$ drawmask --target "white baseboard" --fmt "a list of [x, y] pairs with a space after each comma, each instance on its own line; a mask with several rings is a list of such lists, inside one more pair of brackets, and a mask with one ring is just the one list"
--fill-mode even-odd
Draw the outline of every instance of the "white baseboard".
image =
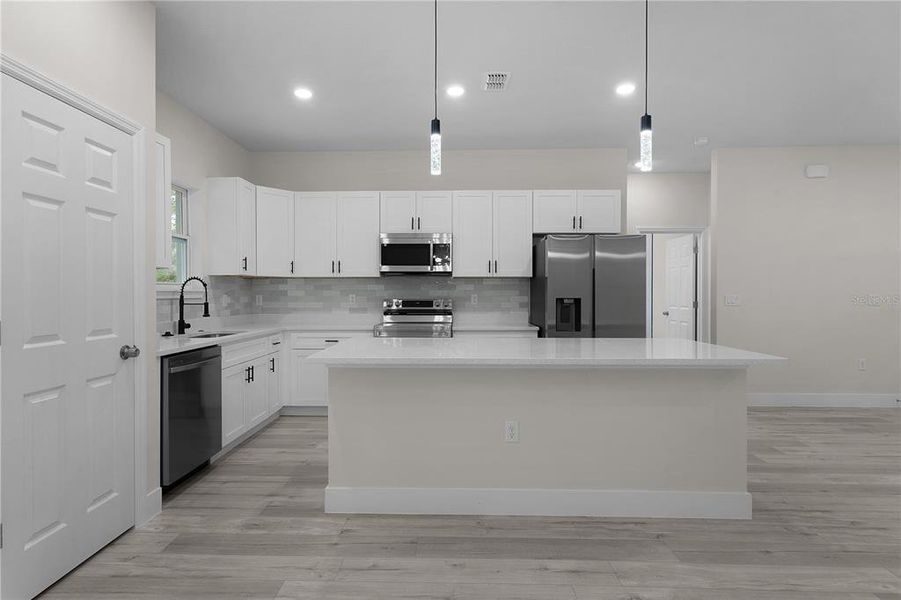
[[749, 406], [770, 407], [846, 407], [850, 408], [877, 407], [900, 407], [899, 394], [867, 394], [845, 393], [748, 393]]
[[283, 406], [280, 411], [280, 415], [291, 416], [327, 416], [328, 412], [328, 406]]
[[147, 523], [154, 517], [161, 512], [162, 488], [157, 486], [156, 488], [147, 493], [141, 502], [138, 514], [135, 515], [135, 526], [139, 527]]
[[525, 489], [459, 488], [373, 488], [339, 487], [329, 485], [325, 492], [325, 513], [471, 515], [567, 516], [665, 518], [751, 519], [752, 506], [751, 494], [747, 492], [665, 491], [635, 490]]

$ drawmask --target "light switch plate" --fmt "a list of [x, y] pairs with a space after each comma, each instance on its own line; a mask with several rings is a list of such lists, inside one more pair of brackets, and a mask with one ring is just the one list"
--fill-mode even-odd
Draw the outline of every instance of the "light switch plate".
[[740, 295], [724, 295], [724, 306], [740, 306], [741, 304]]

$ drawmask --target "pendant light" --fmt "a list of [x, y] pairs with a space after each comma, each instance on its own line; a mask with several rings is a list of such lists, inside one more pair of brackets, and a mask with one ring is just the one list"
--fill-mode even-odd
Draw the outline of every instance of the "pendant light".
[[437, 0], [434, 3], [434, 109], [434, 117], [431, 121], [430, 126], [430, 171], [431, 175], [441, 175], [441, 142], [440, 121], [438, 118], [438, 100], [437, 68], [438, 34]]
[[646, 0], [645, 21], [645, 84], [644, 88], [645, 96], [645, 110], [640, 122], [640, 154], [639, 167], [642, 172], [647, 172], [652, 170], [652, 119], [647, 110], [648, 102], [648, 22], [649, 0]]

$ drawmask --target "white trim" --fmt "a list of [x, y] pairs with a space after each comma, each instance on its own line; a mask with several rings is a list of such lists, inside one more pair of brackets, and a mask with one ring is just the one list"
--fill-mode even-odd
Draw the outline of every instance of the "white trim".
[[887, 407], [901, 407], [901, 394], [834, 393], [748, 393], [748, 401], [750, 406], [765, 407], [837, 407], [860, 408]]
[[280, 407], [280, 415], [287, 416], [320, 416], [324, 417], [328, 416], [328, 406], [309, 406], [288, 405]]
[[393, 514], [559, 516], [583, 516], [629, 518], [693, 518], [750, 519], [752, 505], [750, 492], [621, 490], [571, 489], [434, 488], [376, 488], [342, 487], [329, 485], [325, 491], [325, 513]]
[[142, 126], [126, 117], [104, 107], [83, 95], [55, 81], [4, 53], [0, 53], [0, 71], [85, 113], [104, 122], [121, 131], [133, 136], [142, 130]]
[[678, 233], [693, 233], [700, 234], [707, 230], [707, 226], [701, 226], [697, 227], [693, 226], [689, 227], [664, 227], [642, 226], [637, 226], [636, 229], [637, 233], [647, 234], [652, 233], [666, 234], [671, 233], [677, 234]]
[[162, 492], [161, 487], [156, 487], [145, 494], [137, 503], [135, 518], [135, 527], [139, 527], [144, 525], [161, 512]]

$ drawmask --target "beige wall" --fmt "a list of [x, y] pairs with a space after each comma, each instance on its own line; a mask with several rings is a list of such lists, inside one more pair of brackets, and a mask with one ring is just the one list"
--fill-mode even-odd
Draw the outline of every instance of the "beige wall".
[[[783, 366], [752, 368], [749, 381], [752, 393], [806, 393], [898, 394], [899, 378], [899, 147], [821, 147], [722, 149], [713, 153], [711, 188], [714, 255], [716, 339], [718, 343], [789, 357]], [[827, 179], [807, 179], [803, 171], [808, 164], [827, 164], [831, 170]], [[871, 294], [889, 301], [872, 306], [855, 302], [857, 296]], [[724, 307], [724, 295], [740, 295], [741, 306]], [[860, 357], [866, 359], [867, 371], [857, 370]]]
[[[0, 5], [0, 37], [4, 53], [98, 103], [144, 126], [147, 132], [147, 197], [152, 198], [154, 168], [153, 135], [155, 128], [155, 8], [148, 2], [21, 2], [4, 0]], [[148, 457], [146, 489], [151, 490], [159, 486], [159, 417], [158, 364], [151, 349], [143, 349], [148, 381]], [[154, 277], [154, 207], [149, 201], [146, 206], [146, 270], [139, 274], [151, 287]], [[153, 303], [148, 302], [145, 318], [147, 341], [155, 343], [155, 316]]]
[[191, 241], [191, 252], [189, 269], [193, 275], [201, 275], [204, 271], [204, 260], [207, 214], [206, 183], [207, 177], [226, 176], [236, 176], [252, 180], [250, 153], [200, 117], [183, 106], [164, 93], [157, 91], [156, 102], [157, 132], [171, 140], [172, 182], [189, 190], [189, 222]]
[[627, 232], [634, 233], [637, 227], [696, 227], [708, 225], [710, 178], [708, 173], [634, 173], [628, 175], [627, 184], [628, 205], [627, 216]]

